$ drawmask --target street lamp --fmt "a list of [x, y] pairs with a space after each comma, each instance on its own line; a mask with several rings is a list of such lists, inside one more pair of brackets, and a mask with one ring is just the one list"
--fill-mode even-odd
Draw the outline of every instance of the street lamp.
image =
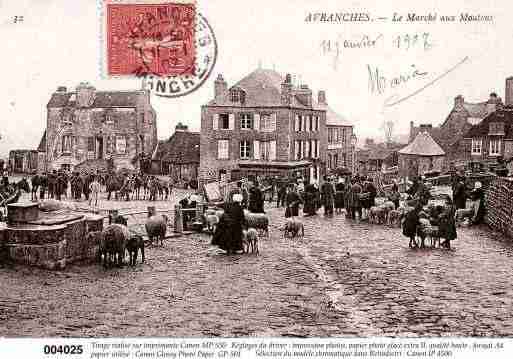
[[352, 159], [352, 176], [356, 176], [355, 175], [356, 164], [355, 166], [356, 159], [356, 150], [357, 138], [355, 134], [353, 133], [351, 136], [351, 141]]

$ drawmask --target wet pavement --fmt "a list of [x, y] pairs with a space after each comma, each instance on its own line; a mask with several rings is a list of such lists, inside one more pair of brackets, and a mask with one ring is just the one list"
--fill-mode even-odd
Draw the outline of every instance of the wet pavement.
[[300, 219], [305, 225], [305, 238], [301, 240], [284, 239], [278, 228], [284, 223], [284, 209], [271, 209], [271, 240], [260, 240], [260, 255], [223, 255], [209, 245], [210, 237], [198, 234], [166, 240], [163, 247], [149, 247], [146, 252], [147, 262], [134, 268], [128, 267], [106, 270], [96, 264], [75, 264], [61, 272], [19, 267], [0, 267], [0, 336], [323, 336], [358, 336], [377, 335], [400, 336], [480, 335], [493, 336], [513, 335], [513, 293], [511, 279], [513, 264], [513, 247], [511, 242], [482, 228], [460, 228], [452, 250], [435, 249], [411, 250], [399, 229], [350, 221], [343, 214], [327, 219], [321, 215]]

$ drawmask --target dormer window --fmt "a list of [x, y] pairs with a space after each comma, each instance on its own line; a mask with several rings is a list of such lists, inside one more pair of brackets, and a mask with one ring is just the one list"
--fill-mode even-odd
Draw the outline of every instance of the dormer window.
[[240, 102], [240, 91], [236, 89], [232, 89], [231, 91], [230, 89], [230, 101], [233, 102]]
[[489, 125], [489, 135], [505, 135], [504, 127], [504, 123], [502, 122], [491, 122]]

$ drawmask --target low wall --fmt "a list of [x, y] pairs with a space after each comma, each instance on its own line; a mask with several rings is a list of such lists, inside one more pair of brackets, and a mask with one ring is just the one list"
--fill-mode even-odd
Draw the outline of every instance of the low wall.
[[491, 228], [508, 236], [513, 238], [513, 179], [509, 178], [498, 177], [491, 181], [486, 194], [486, 221], [490, 226]]
[[88, 242], [87, 233], [94, 230], [102, 230], [103, 224], [103, 218], [99, 216], [91, 216], [57, 225], [32, 225], [28, 224], [13, 226], [7, 226], [0, 228], [0, 254], [4, 253], [4, 258], [14, 263], [53, 269], [63, 269], [67, 264], [78, 260], [91, 259], [95, 258], [97, 251], [98, 243]]

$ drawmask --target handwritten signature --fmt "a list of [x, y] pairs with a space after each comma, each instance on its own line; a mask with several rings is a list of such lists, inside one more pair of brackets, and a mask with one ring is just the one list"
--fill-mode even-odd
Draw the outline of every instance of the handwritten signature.
[[394, 94], [388, 97], [384, 102], [384, 107], [391, 107], [399, 104], [417, 95], [426, 89], [432, 86], [458, 68], [465, 63], [471, 59], [467, 56], [466, 56], [457, 63], [428, 82], [419, 88], [408, 94], [402, 97], [397, 94]]

